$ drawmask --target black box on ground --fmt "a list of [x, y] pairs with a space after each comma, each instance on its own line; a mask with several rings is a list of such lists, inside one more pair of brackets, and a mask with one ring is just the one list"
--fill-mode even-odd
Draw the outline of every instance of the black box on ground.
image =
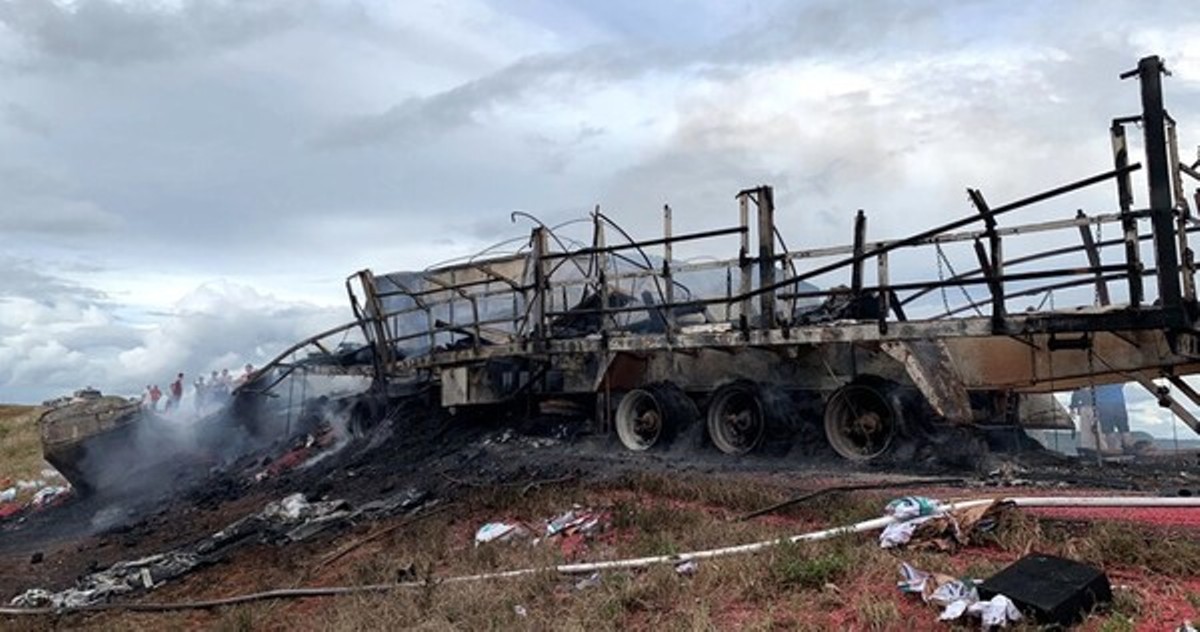
[[1101, 570], [1070, 560], [1054, 556], [1035, 554], [1022, 558], [982, 583], [978, 588], [981, 599], [987, 600], [998, 594], [1006, 595], [1025, 615], [1040, 623], [1068, 626], [1080, 621], [1097, 605], [1112, 602], [1112, 594], [1109, 580]]

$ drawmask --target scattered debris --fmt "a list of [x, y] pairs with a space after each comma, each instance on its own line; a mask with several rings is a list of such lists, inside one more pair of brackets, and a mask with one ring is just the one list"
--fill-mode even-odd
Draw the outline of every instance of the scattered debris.
[[112, 598], [138, 589], [147, 588], [182, 575], [196, 567], [201, 561], [197, 554], [180, 551], [173, 551], [136, 560], [118, 563], [103, 571], [90, 574], [80, 578], [75, 587], [56, 593], [37, 588], [28, 590], [12, 600], [12, 605], [23, 607], [51, 607], [57, 609], [75, 608], [106, 601]]
[[367, 503], [355, 510], [344, 500], [310, 502], [299, 492], [269, 503], [260, 511], [238, 520], [199, 542], [167, 552], [131, 561], [120, 562], [107, 568], [81, 577], [74, 587], [55, 593], [39, 588], [29, 589], [12, 600], [13, 605], [23, 607], [49, 607], [57, 610], [83, 607], [140, 589], [150, 589], [184, 574], [201, 565], [215, 562], [235, 547], [245, 542], [284, 543], [298, 541], [359, 516], [380, 517], [401, 509], [413, 509], [420, 506], [427, 495], [411, 489], [388, 498]]
[[693, 576], [698, 570], [698, 563], [692, 559], [678, 564], [675, 568], [676, 573], [685, 576]]
[[486, 543], [495, 542], [506, 542], [524, 538], [529, 535], [529, 531], [519, 524], [515, 523], [498, 522], [486, 523], [478, 529], [475, 536], [475, 542], [476, 546]]
[[924, 602], [933, 604], [943, 609], [938, 618], [941, 622], [958, 620], [965, 614], [981, 618], [984, 630], [995, 626], [1006, 627], [1008, 623], [1021, 620], [1022, 616], [1008, 597], [998, 594], [986, 601], [981, 601], [974, 581], [957, 579], [946, 575], [922, 571], [906, 563], [902, 563], [900, 569], [902, 580], [896, 583], [901, 592], [919, 594]]
[[939, 504], [935, 499], [919, 496], [905, 496], [891, 501], [886, 505], [884, 513], [894, 517], [898, 520], [909, 520], [922, 516], [930, 516], [938, 511]]
[[982, 626], [986, 630], [995, 627], [1007, 627], [1008, 623], [1017, 622], [1023, 618], [1021, 613], [1010, 599], [1003, 595], [996, 595], [989, 600], [976, 602], [967, 607], [967, 613], [980, 617]]
[[601, 575], [599, 572], [595, 572], [590, 575], [576, 582], [574, 586], [576, 590], [584, 590], [600, 586], [602, 582]]
[[1030, 615], [1038, 624], [1066, 626], [1076, 623], [1095, 606], [1112, 602], [1111, 586], [1105, 573], [1099, 569], [1064, 558], [1047, 555], [1034, 554], [1022, 558], [980, 584], [979, 589], [982, 599], [1002, 594], [1012, 599], [1023, 612]]
[[[885, 510], [901, 520], [885, 526], [880, 535], [880, 548], [897, 548], [908, 544], [918, 548], [929, 548], [948, 551], [967, 545], [979, 534], [989, 532], [994, 529], [1000, 516], [1011, 509], [1011, 504], [998, 501], [966, 507], [957, 507], [947, 510], [935, 501], [926, 498], [909, 497], [892, 501]], [[906, 519], [901, 516], [914, 516]]]
[[15, 500], [17, 493], [17, 487], [10, 487], [0, 492], [0, 503], [11, 502]]
[[35, 508], [40, 508], [58, 503], [71, 493], [72, 489], [68, 486], [60, 486], [54, 485], [41, 488], [32, 498], [30, 505]]
[[603, 523], [607, 518], [607, 513], [598, 512], [575, 505], [572, 509], [547, 522], [545, 532], [547, 537], [559, 535], [569, 535], [580, 534], [589, 535], [604, 527]]
[[514, 611], [517, 616], [524, 618], [528, 616], [528, 610], [523, 606], [518, 604], [514, 606]]

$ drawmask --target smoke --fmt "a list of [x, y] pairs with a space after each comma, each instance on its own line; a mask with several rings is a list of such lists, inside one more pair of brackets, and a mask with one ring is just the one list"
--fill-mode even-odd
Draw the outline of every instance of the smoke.
[[[196, 402], [194, 391], [188, 392], [178, 406], [169, 412], [142, 411], [131, 423], [88, 439], [78, 466], [82, 478], [104, 502], [92, 519], [93, 529], [105, 529], [121, 523], [137, 509], [193, 489], [219, 472], [229, 472], [237, 478], [239, 465], [248, 468], [262, 456], [275, 456], [299, 436], [322, 437], [322, 444], [304, 466], [315, 464], [348, 445], [353, 437], [351, 430], [352, 410], [369, 381], [362, 378], [339, 376], [289, 375], [281, 379], [277, 369], [261, 377], [259, 383], [273, 386], [268, 392], [256, 391], [253, 384], [236, 396], [223, 402]], [[328, 433], [317, 433], [327, 427]]]

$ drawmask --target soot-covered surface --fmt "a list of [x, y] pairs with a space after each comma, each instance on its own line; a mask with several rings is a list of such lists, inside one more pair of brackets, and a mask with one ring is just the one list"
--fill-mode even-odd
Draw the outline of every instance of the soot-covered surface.
[[667, 449], [645, 453], [627, 452], [612, 437], [588, 435], [585, 423], [556, 419], [534, 420], [448, 416], [433, 407], [413, 401], [394, 411], [391, 418], [327, 457], [263, 478], [267, 463], [288, 446], [273, 446], [245, 457], [216, 474], [209, 463], [196, 463], [194, 468], [172, 467], [169, 485], [155, 485], [156, 493], [125, 496], [114, 494], [76, 499], [13, 523], [0, 524], [0, 598], [7, 599], [33, 586], [55, 589], [70, 585], [77, 576], [112, 564], [190, 544], [288, 494], [299, 491], [311, 499], [340, 498], [355, 505], [412, 487], [447, 502], [473, 486], [527, 485], [573, 477], [582, 480], [604, 480], [636, 473], [762, 473], [814, 484], [834, 484], [869, 479], [950, 474], [986, 483], [989, 472], [1006, 461], [1021, 465], [1002, 469], [1001, 478], [1115, 489], [1153, 490], [1186, 485], [1191, 480], [1175, 460], [1103, 467], [1060, 459], [1032, 449], [1004, 457], [980, 453], [983, 440], [936, 445], [901, 446], [895, 459], [867, 465], [842, 462], [802, 431], [794, 442], [769, 446], [759, 453], [733, 459], [703, 444], [698, 427], [680, 436]]

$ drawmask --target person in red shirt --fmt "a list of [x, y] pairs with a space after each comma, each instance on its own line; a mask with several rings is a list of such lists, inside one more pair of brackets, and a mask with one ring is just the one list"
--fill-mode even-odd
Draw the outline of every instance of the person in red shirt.
[[162, 392], [157, 384], [156, 384], [149, 388], [149, 393], [150, 409], [153, 411], [157, 411], [157, 405], [162, 396]]
[[169, 391], [168, 400], [165, 407], [165, 411], [171, 411], [178, 407], [183, 394], [183, 385], [184, 373], [179, 373], [174, 381], [169, 384]]

